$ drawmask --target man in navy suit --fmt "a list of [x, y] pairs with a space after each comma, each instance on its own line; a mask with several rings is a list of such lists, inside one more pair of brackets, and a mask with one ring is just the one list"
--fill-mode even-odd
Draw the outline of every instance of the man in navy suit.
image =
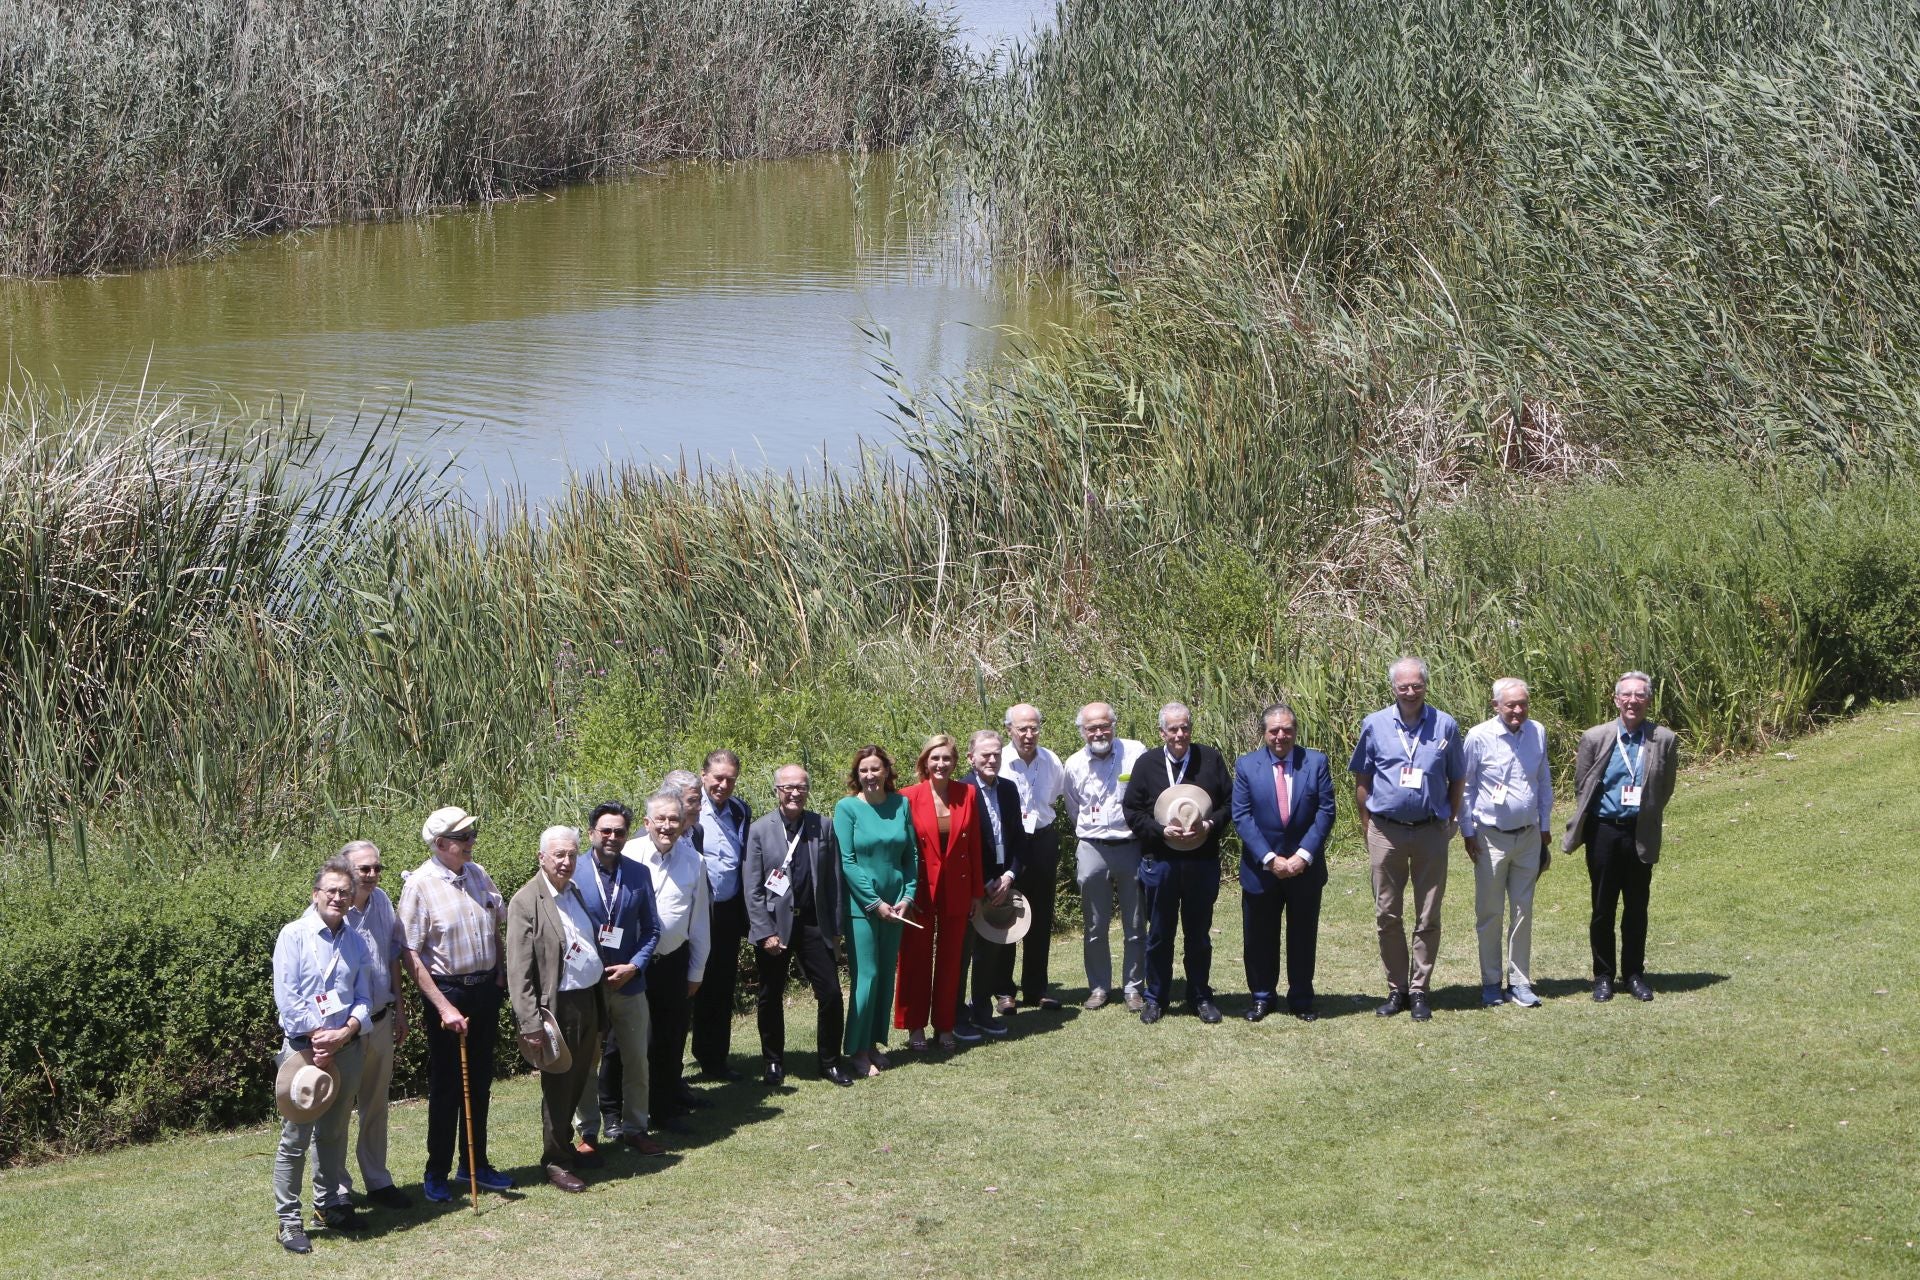
[[1282, 924], [1286, 923], [1287, 1001], [1289, 1011], [1301, 1021], [1315, 1021], [1313, 980], [1319, 914], [1327, 873], [1324, 852], [1335, 818], [1335, 799], [1326, 755], [1294, 744], [1298, 724], [1291, 706], [1278, 701], [1261, 713], [1264, 747], [1237, 758], [1232, 796], [1232, 818], [1243, 845], [1240, 863], [1246, 971], [1252, 1002], [1245, 1016], [1250, 1023], [1263, 1020], [1276, 1002]]

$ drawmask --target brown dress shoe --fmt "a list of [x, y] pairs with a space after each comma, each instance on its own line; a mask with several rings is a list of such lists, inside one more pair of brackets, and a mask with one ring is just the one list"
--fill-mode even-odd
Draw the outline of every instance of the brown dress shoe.
[[1106, 989], [1097, 987], [1092, 989], [1083, 1004], [1083, 1008], [1089, 1011], [1097, 1010], [1104, 1007], [1108, 1002], [1109, 997]]
[[573, 1193], [584, 1192], [587, 1188], [585, 1183], [572, 1173], [558, 1165], [546, 1165], [545, 1170], [547, 1178], [551, 1185], [564, 1192]]
[[627, 1133], [623, 1132], [618, 1140], [624, 1145], [644, 1156], [659, 1156], [666, 1154], [666, 1148], [643, 1133]]
[[1128, 991], [1125, 995], [1125, 1006], [1130, 1012], [1139, 1013], [1144, 1009], [1146, 1002], [1144, 998], [1138, 991]]

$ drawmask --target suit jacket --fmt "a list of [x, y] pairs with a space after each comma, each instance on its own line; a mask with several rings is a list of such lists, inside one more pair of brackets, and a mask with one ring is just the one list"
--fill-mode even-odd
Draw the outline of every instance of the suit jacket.
[[[645, 864], [623, 855], [619, 859], [613, 882], [614, 908], [611, 923], [623, 931], [619, 948], [599, 946], [603, 965], [634, 964], [641, 970], [618, 989], [610, 989], [610, 997], [617, 999], [645, 992], [645, 972], [658, 941], [660, 927], [651, 874]], [[608, 919], [601, 878], [591, 849], [584, 851], [577, 863], [572, 885], [579, 890], [589, 918], [597, 928]]]
[[1264, 747], [1241, 756], [1236, 760], [1232, 805], [1233, 821], [1243, 843], [1239, 876], [1244, 891], [1258, 895], [1284, 883], [1263, 865], [1270, 853], [1288, 857], [1298, 851], [1311, 855], [1308, 868], [1299, 879], [1323, 886], [1328, 879], [1325, 848], [1335, 820], [1335, 798], [1328, 758], [1324, 753], [1295, 745], [1286, 763], [1290, 787], [1288, 821], [1283, 825], [1279, 818], [1272, 753]]
[[1172, 786], [1164, 746], [1147, 750], [1135, 763], [1121, 803], [1128, 826], [1141, 844], [1143, 856], [1166, 858], [1217, 858], [1231, 814], [1232, 784], [1223, 756], [1217, 749], [1198, 743], [1190, 743], [1184, 781], [1203, 789], [1213, 801], [1205, 817], [1213, 823], [1204, 843], [1190, 851], [1174, 850], [1164, 842], [1162, 824], [1154, 818], [1154, 808], [1160, 796]]
[[[1024, 826], [1019, 788], [1012, 780], [1003, 775], [996, 778], [992, 794], [1000, 818], [1004, 860], [995, 851], [990, 816], [983, 812], [979, 817], [983, 886], [1010, 872], [1017, 878], [1023, 874], [1028, 837]], [[976, 789], [976, 800], [985, 799], [979, 794], [977, 778], [970, 772], [957, 779]]]
[[[515, 1020], [522, 1035], [539, 1033], [543, 1026], [538, 1010], [554, 1010], [567, 942], [565, 930], [541, 871], [536, 871], [535, 876], [518, 890], [508, 905], [505, 946], [507, 989]], [[592, 987], [604, 1017], [604, 981]]]
[[[766, 891], [767, 877], [786, 862], [788, 838], [784, 821], [777, 809], [751, 824], [741, 865], [749, 924], [748, 941], [757, 947], [765, 938], [778, 936], [783, 946], [791, 945], [794, 927], [793, 891], [775, 896]], [[799, 840], [792, 855], [796, 862], [805, 859], [817, 925], [828, 938], [838, 937], [842, 930], [843, 898], [840, 881], [840, 858], [832, 837], [832, 829], [816, 811], [802, 811]]]
[[[1644, 792], [1635, 827], [1636, 852], [1642, 862], [1651, 865], [1659, 860], [1664, 809], [1673, 792], [1678, 761], [1677, 738], [1672, 729], [1647, 721], [1642, 763]], [[1611, 720], [1589, 728], [1581, 737], [1576, 753], [1575, 778], [1576, 804], [1568, 819], [1562, 846], [1565, 853], [1575, 851], [1585, 842], [1588, 819], [1597, 812], [1606, 765], [1617, 740], [1618, 720]]]
[[950, 812], [949, 831], [944, 840], [939, 835], [930, 782], [916, 783], [900, 790], [908, 803], [911, 822], [920, 852], [921, 871], [917, 888], [917, 900], [923, 910], [952, 915], [971, 908], [972, 901], [983, 893], [980, 822], [984, 821], [976, 805], [977, 787], [956, 781], [947, 794]]

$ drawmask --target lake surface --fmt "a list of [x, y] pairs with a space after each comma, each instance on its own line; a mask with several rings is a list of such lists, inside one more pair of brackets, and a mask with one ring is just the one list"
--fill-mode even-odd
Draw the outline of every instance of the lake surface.
[[[876, 371], [886, 362], [923, 390], [995, 357], [1008, 339], [1002, 328], [1033, 335], [1076, 320], [1072, 302], [1048, 283], [1001, 278], [967, 257], [952, 217], [904, 210], [891, 157], [822, 156], [766, 163], [674, 165], [634, 177], [416, 221], [328, 228], [253, 244], [214, 259], [95, 279], [0, 281], [0, 311], [11, 378], [78, 395], [134, 386], [236, 414], [281, 400], [346, 435], [406, 402], [398, 432], [411, 453], [458, 456], [472, 485], [518, 483], [537, 496], [556, 490], [568, 467], [590, 467], [608, 458], [802, 466], [890, 439], [887, 388]], [[1053, 6], [1005, 0], [956, 5], [966, 43], [979, 50], [1024, 33]]]

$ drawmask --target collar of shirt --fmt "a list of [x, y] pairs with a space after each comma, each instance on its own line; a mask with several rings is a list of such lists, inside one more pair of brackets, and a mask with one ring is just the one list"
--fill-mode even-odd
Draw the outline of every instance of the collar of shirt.
[[1644, 741], [1647, 723], [1644, 719], [1639, 726], [1630, 731], [1625, 728], [1623, 720], [1616, 718], [1615, 728], [1617, 737], [1630, 744], [1638, 744]]

